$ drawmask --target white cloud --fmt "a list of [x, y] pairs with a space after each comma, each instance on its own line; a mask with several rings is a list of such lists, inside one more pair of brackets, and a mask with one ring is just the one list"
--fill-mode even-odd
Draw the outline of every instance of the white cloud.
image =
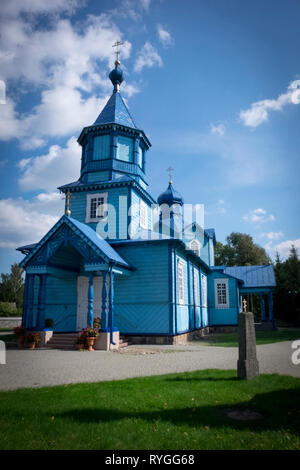
[[222, 123], [218, 123], [220, 124], [210, 124], [210, 133], [212, 134], [216, 134], [220, 136], [221, 137], [225, 134], [226, 130], [226, 126]]
[[278, 252], [281, 258], [285, 259], [286, 258], [290, 255], [290, 250], [293, 244], [300, 255], [300, 239], [296, 239], [294, 240], [287, 240], [280, 243], [274, 246], [273, 250], [275, 253]]
[[157, 26], [157, 30], [158, 36], [160, 41], [164, 47], [170, 46], [174, 44], [174, 40], [171, 35], [162, 25], [158, 24]]
[[52, 191], [57, 187], [64, 184], [69, 181], [77, 180], [80, 173], [80, 162], [81, 148], [76, 141], [75, 137], [71, 137], [68, 141], [66, 147], [63, 148], [58, 145], [51, 146], [47, 154], [21, 160], [18, 166], [22, 173], [18, 181], [20, 188], [25, 191], [34, 190], [41, 190]]
[[[15, 89], [22, 84], [22, 93], [41, 90], [40, 101], [32, 110], [24, 114], [18, 113], [17, 108], [11, 97], [7, 97], [7, 104], [1, 105], [0, 130], [0, 139], [7, 140], [16, 136], [21, 140], [23, 148], [35, 148], [45, 144], [48, 136], [67, 136], [78, 131], [85, 125], [93, 123], [111, 90], [111, 85], [107, 77], [109, 68], [113, 65], [112, 45], [116, 37], [121, 38], [121, 34], [117, 26], [113, 23], [108, 15], [90, 16], [78, 26], [73, 26], [68, 18], [57, 16], [55, 22], [51, 22], [42, 29], [37, 27], [35, 16], [22, 16], [19, 12], [28, 11], [35, 14], [42, 12], [59, 13], [76, 7], [77, 2], [69, 0], [65, 6], [58, 7], [62, 2], [55, 0], [49, 3], [47, 11], [47, 2], [35, 0], [31, 6], [26, 0], [21, 8], [20, 2], [6, 3], [0, 22], [1, 31], [0, 46], [1, 66], [1, 75], [5, 82], [12, 81]], [[125, 40], [122, 49], [122, 59], [130, 57], [131, 44]], [[139, 90], [133, 85], [127, 84], [124, 88], [124, 93], [131, 96]]]
[[266, 238], [270, 240], [277, 240], [283, 237], [283, 232], [265, 232], [261, 234], [260, 233], [260, 237]]
[[63, 213], [64, 203], [59, 193], [40, 194], [31, 201], [25, 200], [21, 198], [15, 199], [4, 199], [0, 200], [0, 230], [1, 248], [14, 248], [39, 241], [56, 222]]
[[161, 58], [156, 50], [149, 41], [147, 41], [142, 48], [139, 53], [134, 66], [134, 70], [137, 72], [141, 72], [144, 67], [148, 67], [150, 68], [156, 65], [160, 67], [163, 65], [162, 59]]
[[274, 221], [275, 219], [274, 215], [270, 214], [268, 214], [265, 210], [261, 208], [258, 208], [251, 211], [247, 214], [243, 216], [243, 219], [250, 222], [259, 224], [261, 223], [265, 223], [270, 221]]
[[268, 120], [270, 110], [271, 111], [278, 111], [282, 110], [285, 106], [289, 104], [293, 104], [297, 105], [300, 104], [300, 80], [295, 80], [290, 83], [286, 92], [282, 94], [276, 99], [268, 99], [260, 101], [253, 103], [249, 109], [240, 112], [240, 118], [244, 125], [250, 127], [256, 127]]

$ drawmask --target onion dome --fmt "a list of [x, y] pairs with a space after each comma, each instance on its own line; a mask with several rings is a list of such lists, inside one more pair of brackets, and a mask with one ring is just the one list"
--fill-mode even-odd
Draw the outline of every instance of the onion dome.
[[114, 86], [114, 89], [118, 91], [118, 87], [123, 81], [124, 80], [123, 76], [123, 72], [119, 67], [120, 63], [117, 59], [115, 62], [115, 68], [110, 72], [109, 77], [111, 81]]
[[160, 194], [157, 200], [157, 201], [159, 205], [166, 204], [170, 206], [174, 204], [178, 204], [182, 206], [183, 204], [183, 199], [182, 197], [173, 187], [172, 181], [170, 181], [168, 187], [164, 192]]

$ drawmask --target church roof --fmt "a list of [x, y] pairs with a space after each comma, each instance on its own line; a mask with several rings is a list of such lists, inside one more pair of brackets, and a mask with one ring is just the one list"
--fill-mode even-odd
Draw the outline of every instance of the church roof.
[[120, 93], [114, 90], [112, 95], [101, 112], [96, 120], [93, 125], [107, 124], [112, 123], [123, 125], [128, 127], [137, 128], [135, 123]]
[[24, 267], [29, 261], [47, 242], [62, 225], [66, 223], [70, 229], [75, 231], [77, 235], [83, 239], [83, 241], [91, 246], [97, 251], [101, 253], [99, 256], [103, 255], [106, 260], [126, 267], [130, 269], [131, 267], [117, 252], [109, 243], [100, 236], [97, 232], [87, 225], [80, 222], [64, 214], [59, 220], [35, 246], [20, 263], [20, 267]]
[[170, 180], [168, 187], [164, 192], [159, 195], [157, 200], [159, 205], [166, 204], [170, 206], [174, 204], [178, 204], [183, 205], [183, 199], [181, 195], [175, 190], [171, 181]]
[[221, 266], [216, 266], [211, 269], [215, 269], [213, 270], [224, 272], [224, 274], [227, 274], [244, 281], [243, 288], [264, 287], [275, 287], [276, 285], [274, 270], [272, 265], [266, 265], [264, 266], [235, 266], [231, 267]]

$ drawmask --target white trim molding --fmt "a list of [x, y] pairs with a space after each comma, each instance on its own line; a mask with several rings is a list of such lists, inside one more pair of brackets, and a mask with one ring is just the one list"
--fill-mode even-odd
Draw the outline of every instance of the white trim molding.
[[[103, 193], [99, 193], [87, 194], [86, 201], [86, 217], [85, 222], [88, 223], [93, 222], [104, 221], [107, 217], [107, 203], [108, 193], [107, 192]], [[92, 212], [95, 212], [95, 216], [93, 216]]]

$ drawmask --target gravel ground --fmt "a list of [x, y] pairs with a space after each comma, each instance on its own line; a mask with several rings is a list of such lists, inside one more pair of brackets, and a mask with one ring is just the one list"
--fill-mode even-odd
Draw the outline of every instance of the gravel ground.
[[[67, 351], [51, 349], [22, 350], [10, 349], [6, 351], [6, 365], [0, 365], [0, 389], [5, 390], [27, 387], [39, 387], [84, 382], [93, 382], [115, 380], [141, 376], [147, 376], [206, 369], [236, 369], [238, 354], [238, 348], [205, 346], [195, 342], [182, 346], [131, 346], [119, 352], [96, 351], [92, 352]], [[291, 347], [292, 341], [257, 346], [257, 352], [261, 373], [276, 373], [300, 377], [300, 365], [292, 365], [291, 356], [293, 351]]]

